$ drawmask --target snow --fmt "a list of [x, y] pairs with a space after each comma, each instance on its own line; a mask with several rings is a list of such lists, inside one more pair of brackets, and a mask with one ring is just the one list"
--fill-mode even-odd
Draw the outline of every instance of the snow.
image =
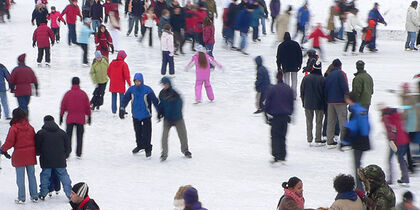
[[[353, 174], [352, 152], [307, 147], [305, 118], [300, 100], [296, 101], [293, 122], [289, 127], [287, 142], [287, 164], [279, 167], [271, 167], [269, 126], [265, 124], [262, 117], [251, 115], [255, 108], [255, 65], [252, 58], [261, 54], [273, 80], [276, 69], [275, 59], [276, 49], [272, 47], [276, 36], [270, 34], [262, 37], [262, 43], [249, 43], [249, 57], [222, 48], [220, 32], [221, 27], [219, 19], [217, 23], [215, 57], [224, 67], [211, 73], [211, 80], [215, 95], [215, 102], [211, 103], [206, 100], [201, 104], [193, 106], [195, 71], [183, 72], [192, 54], [189, 43], [184, 46], [187, 55], [175, 57], [176, 73], [173, 83], [184, 99], [184, 115], [193, 159], [185, 159], [180, 152], [178, 138], [173, 128], [170, 137], [170, 152], [167, 162], [159, 163], [162, 123], [157, 123], [154, 109], [152, 143], [154, 147], [152, 159], [146, 161], [144, 154], [132, 155], [130, 150], [136, 145], [131, 117], [121, 120], [110, 112], [110, 93], [106, 93], [104, 106], [92, 115], [92, 125], [85, 128], [83, 159], [77, 160], [73, 152], [68, 161], [68, 171], [73, 184], [82, 181], [87, 182], [90, 187], [89, 193], [103, 209], [171, 209], [174, 195], [180, 185], [191, 184], [197, 188], [204, 207], [211, 209], [224, 209], [259, 210], [274, 209], [282, 193], [281, 183], [293, 175], [303, 179], [306, 207], [316, 208], [320, 206], [328, 207], [334, 201], [335, 195], [332, 182], [334, 177], [340, 173]], [[81, 66], [81, 50], [78, 46], [67, 47], [67, 27], [62, 25], [61, 32], [62, 42], [52, 47], [52, 69], [36, 67], [36, 49], [31, 49], [31, 36], [35, 27], [29, 24], [34, 1], [17, 0], [17, 4], [12, 10], [12, 23], [0, 24], [0, 60], [10, 71], [15, 67], [17, 55], [27, 53], [26, 64], [34, 68], [40, 84], [40, 97], [32, 97], [30, 105], [30, 121], [36, 130], [41, 129], [43, 117], [48, 114], [53, 115], [58, 121], [60, 101], [65, 92], [70, 89], [72, 76], [81, 77], [81, 88], [91, 95], [94, 88], [89, 76], [89, 69]], [[398, 97], [385, 91], [388, 89], [398, 89], [401, 83], [408, 81], [418, 72], [419, 54], [403, 51], [403, 41], [378, 40], [379, 53], [354, 56], [342, 56], [343, 43], [323, 44], [327, 60], [323, 65], [323, 72], [333, 59], [340, 58], [350, 82], [353, 78], [356, 60], [363, 59], [366, 63], [366, 68], [375, 80], [375, 91], [372, 104], [383, 102], [389, 105], [399, 105]], [[140, 45], [135, 38], [125, 36], [127, 19], [122, 18], [121, 48], [127, 52], [127, 60], [132, 76], [138, 71], [144, 74], [146, 84], [151, 86], [158, 95], [159, 89], [161, 57], [156, 30], [153, 49], [147, 46], [147, 41]], [[13, 204], [17, 194], [17, 187], [15, 183], [15, 170], [4, 157], [0, 174], [0, 209], [70, 209], [63, 192], [36, 204], [28, 201], [23, 205]], [[370, 117], [372, 125], [371, 142], [373, 149], [364, 154], [362, 165], [377, 164], [387, 171], [388, 148], [377, 110], [372, 107]], [[390, 0], [380, 2], [384, 11], [391, 6], [396, 9], [389, 12], [389, 26], [402, 29], [408, 0], [400, 1], [401, 6]], [[399, 201], [404, 190], [410, 190], [420, 196], [420, 177], [411, 177], [410, 188], [392, 186]], [[316, 20], [325, 20], [324, 16], [330, 1], [311, 1]], [[7, 120], [0, 119], [0, 139], [5, 140], [9, 128]], [[374, 1], [362, 0], [368, 4], [363, 6], [358, 2], [362, 15], [366, 13]], [[61, 11], [66, 1], [51, 1], [49, 6], [55, 5]], [[17, 107], [16, 99], [9, 93], [9, 107]], [[89, 59], [93, 59], [94, 45], [90, 44]], [[395, 177], [399, 177], [399, 171], [394, 158]], [[41, 170], [37, 164], [36, 173], [38, 184]], [[304, 75], [299, 73], [299, 82]]]

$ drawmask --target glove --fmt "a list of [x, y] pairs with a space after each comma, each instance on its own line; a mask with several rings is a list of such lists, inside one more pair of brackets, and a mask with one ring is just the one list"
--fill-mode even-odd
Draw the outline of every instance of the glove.
[[119, 113], [119, 115], [120, 119], [124, 119], [125, 117], [125, 113], [126, 115], [125, 109], [122, 107], [121, 106]]
[[287, 123], [291, 123], [292, 121], [292, 120], [291, 116], [288, 116], [287, 119]]
[[35, 94], [38, 98], [39, 94], [38, 89], [35, 90]]
[[114, 55], [114, 46], [112, 45], [110, 45], [112, 55], [113, 53]]
[[55, 42], [53, 41], [52, 41], [51, 44], [53, 47]]
[[89, 126], [90, 124], [91, 126], [91, 116], [88, 116], [87, 122]]
[[59, 123], [60, 127], [62, 125], [63, 121], [63, 116], [60, 116]]
[[101, 48], [103, 51], [107, 51], [107, 48], [103, 46], [101, 46]]
[[0, 149], [0, 154], [3, 154], [7, 159], [11, 159], [11, 157], [8, 153], [1, 150]]
[[273, 116], [265, 112], [266, 122], [267, 124], [271, 125], [271, 122], [273, 118]]
[[36, 45], [36, 41], [33, 41], [32, 45], [33, 47], [34, 49]]

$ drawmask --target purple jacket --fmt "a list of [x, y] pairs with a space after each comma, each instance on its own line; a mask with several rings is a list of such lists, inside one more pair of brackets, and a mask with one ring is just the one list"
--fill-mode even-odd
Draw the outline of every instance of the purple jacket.
[[263, 110], [269, 114], [274, 116], [285, 115], [290, 115], [293, 113], [294, 105], [294, 97], [293, 90], [287, 85], [281, 81], [276, 85], [272, 85], [274, 86], [269, 87], [266, 93], [266, 100], [263, 106]]
[[279, 15], [280, 11], [280, 7], [281, 5], [280, 0], [271, 0], [270, 5], [270, 15], [273, 17], [277, 17]]
[[202, 208], [202, 207], [200, 202], [196, 202], [196, 203], [192, 205], [190, 209], [193, 210], [206, 210], [208, 209]]

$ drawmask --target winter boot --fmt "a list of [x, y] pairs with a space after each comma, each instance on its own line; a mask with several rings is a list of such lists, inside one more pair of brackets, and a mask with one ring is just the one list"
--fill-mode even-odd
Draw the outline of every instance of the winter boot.
[[[38, 198], [36, 196], [35, 198], [31, 198], [31, 201], [35, 203], [39, 202], [38, 201]], [[44, 197], [44, 199], [45, 199], [45, 198]]]
[[25, 202], [25, 200], [15, 199], [15, 203], [18, 204], [24, 204]]
[[133, 154], [135, 154], [142, 150], [140, 147], [135, 147], [132, 151]]
[[162, 162], [166, 161], [167, 157], [165, 156], [161, 156], [160, 159], [161, 163]]
[[150, 151], [146, 151], [146, 158], [150, 159], [152, 154], [152, 152]]
[[191, 152], [188, 151], [184, 153], [185, 157], [188, 158], [192, 158], [192, 156]]

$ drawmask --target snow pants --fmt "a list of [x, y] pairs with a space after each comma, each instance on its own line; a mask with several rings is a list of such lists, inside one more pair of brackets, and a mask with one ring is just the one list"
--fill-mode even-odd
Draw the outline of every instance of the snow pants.
[[175, 126], [177, 131], [178, 135], [181, 145], [181, 151], [184, 155], [188, 150], [188, 143], [187, 132], [184, 120], [182, 119], [179, 120], [174, 122], [171, 122], [165, 119], [163, 125], [162, 144], [162, 150], [161, 157], [167, 157], [168, 155], [168, 142], [169, 132], [172, 126]]
[[[400, 168], [402, 176], [401, 177], [401, 181], [405, 183], [408, 183], [409, 181], [408, 170], [408, 166], [406, 161], [404, 158], [404, 157], [406, 154], [408, 149], [408, 145], [401, 145], [396, 147], [399, 149], [395, 153], [397, 156], [398, 161]], [[392, 163], [391, 159], [392, 160], [394, 153], [395, 152], [390, 149], [389, 152], [389, 160], [388, 158], [389, 164], [389, 179], [388, 181], [392, 182], [393, 180], [392, 170], [393, 171]]]
[[337, 121], [337, 117], [338, 119], [340, 130], [340, 140], [343, 140], [344, 136], [345, 127], [344, 127], [347, 121], [347, 104], [328, 104], [328, 115], [327, 136], [327, 144], [333, 144], [334, 142], [334, 134], [335, 128]]
[[93, 96], [90, 102], [92, 105], [94, 109], [94, 107], [98, 107], [102, 105], [103, 105], [104, 97], [105, 90], [107, 83], [101, 83], [103, 84], [98, 84], [93, 93]]
[[285, 142], [286, 140], [287, 128], [289, 119], [289, 115], [281, 115], [279, 116], [274, 116], [271, 122], [271, 137], [272, 155], [276, 161], [279, 160], [285, 160], [286, 154], [286, 146]]
[[49, 188], [50, 184], [50, 179], [53, 172], [57, 175], [58, 180], [60, 180], [59, 185], [61, 181], [62, 184], [63, 182], [63, 189], [68, 199], [69, 198], [72, 191], [71, 181], [66, 169], [67, 168], [44, 168], [41, 173], [40, 175], [41, 187], [40, 191], [40, 195], [45, 196], [50, 192]]
[[209, 80], [196, 80], [195, 92], [196, 100], [197, 101], [201, 101], [202, 97], [202, 95], [201, 93], [203, 82], [205, 87], [207, 96], [209, 100], [213, 101], [214, 100], [214, 96], [213, 92], [212, 87]]
[[152, 129], [151, 122], [151, 118], [147, 118], [142, 120], [141, 121], [134, 118], [133, 119], [133, 123], [136, 137], [136, 141], [137, 147], [141, 149], [145, 149], [146, 152], [150, 152], [152, 151], [151, 138]]
[[[66, 131], [67, 134], [71, 142], [73, 131], [73, 127], [76, 127], [77, 145], [76, 148], [76, 155], [79, 157], [81, 157], [82, 153], [83, 139], [84, 129], [84, 125], [75, 123], [70, 123], [72, 124], [67, 124]], [[70, 152], [71, 150], [71, 143], [70, 145]]]
[[324, 114], [324, 111], [322, 110], [313, 110], [305, 109], [306, 122], [307, 132], [307, 140], [309, 143], [313, 141], [313, 132], [312, 134], [313, 128], [313, 119], [315, 115], [316, 128], [315, 129], [315, 142], [319, 143], [321, 142], [322, 122]]

